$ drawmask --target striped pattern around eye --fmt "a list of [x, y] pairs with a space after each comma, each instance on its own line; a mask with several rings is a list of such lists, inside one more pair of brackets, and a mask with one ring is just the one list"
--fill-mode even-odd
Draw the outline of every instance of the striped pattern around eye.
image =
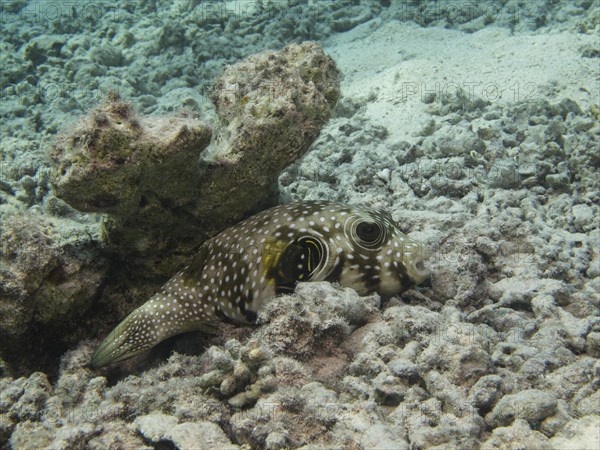
[[344, 234], [351, 242], [361, 248], [368, 250], [378, 250], [382, 247], [387, 238], [387, 227], [380, 219], [372, 215], [368, 218], [356, 216], [350, 216], [346, 221], [344, 225]]
[[328, 249], [321, 241], [311, 236], [305, 236], [298, 239], [298, 244], [305, 248], [307, 253], [306, 261], [302, 264], [306, 264], [305, 271], [307, 275], [305, 279], [310, 279], [310, 276], [328, 259]]

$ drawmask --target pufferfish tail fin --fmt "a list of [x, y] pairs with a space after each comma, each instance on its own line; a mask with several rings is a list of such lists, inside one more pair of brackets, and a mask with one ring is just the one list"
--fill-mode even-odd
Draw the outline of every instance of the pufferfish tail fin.
[[152, 338], [157, 331], [144, 330], [144, 324], [147, 319], [142, 307], [135, 310], [118, 325], [111, 332], [94, 352], [87, 366], [93, 369], [97, 369], [123, 360], [139, 354], [148, 349], [153, 345], [150, 340], [145, 337], [148, 332]]
[[208, 321], [188, 322], [184, 324], [171, 323], [167, 324], [157, 324], [154, 317], [154, 309], [150, 301], [134, 311], [115, 327], [94, 352], [87, 366], [92, 369], [96, 369], [113, 364], [143, 353], [169, 337], [190, 331], [200, 331], [211, 334], [217, 333], [217, 323]]
[[[206, 261], [207, 249], [203, 246], [190, 265], [176, 275], [164, 285], [162, 289], [145, 303], [130, 314], [107, 336], [93, 354], [88, 367], [95, 369], [124, 360], [144, 352], [171, 336], [190, 331], [202, 331], [208, 333], [215, 333], [217, 329], [217, 321], [206, 315], [202, 317], [190, 311], [196, 307], [188, 303], [185, 321], [182, 315], [182, 305], [173, 294], [183, 286], [194, 285], [201, 275]], [[178, 308], [179, 316], [174, 310], [166, 308], [164, 304]], [[197, 316], [196, 320], [189, 320], [191, 315]]]

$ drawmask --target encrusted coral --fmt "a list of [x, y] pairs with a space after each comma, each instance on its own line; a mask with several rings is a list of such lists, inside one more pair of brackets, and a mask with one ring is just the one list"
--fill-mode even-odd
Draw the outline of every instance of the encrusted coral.
[[59, 236], [54, 231], [56, 225], [53, 218], [33, 213], [16, 213], [4, 215], [0, 228], [1, 243], [0, 250], [0, 330], [0, 355], [17, 368], [26, 358], [22, 354], [32, 357], [34, 367], [41, 368], [51, 358], [65, 350], [58, 342], [76, 341], [83, 336], [75, 336], [77, 326], [64, 326], [88, 308], [98, 294], [106, 274], [106, 260], [93, 242], [81, 240], [79, 234], [66, 232]]
[[57, 195], [79, 210], [106, 213], [104, 228], [108, 246], [131, 267], [145, 273], [172, 274], [205, 239], [252, 212], [276, 202], [277, 178], [281, 170], [306, 152], [329, 117], [339, 95], [338, 73], [333, 61], [317, 43], [292, 44], [279, 52], [269, 51], [258, 54], [227, 68], [210, 93], [219, 119], [213, 134], [207, 124], [193, 117], [138, 117], [130, 106], [114, 95], [103, 105], [91, 112], [78, 127], [58, 140], [52, 152], [52, 184]]
[[137, 117], [131, 105], [113, 97], [105, 104], [94, 110], [70, 134], [59, 139], [51, 155], [53, 161], [52, 182], [56, 195], [81, 211], [107, 213], [104, 222], [104, 235], [109, 247], [126, 260], [132, 261], [139, 256], [141, 265], [152, 265], [155, 258], [175, 249], [177, 236], [180, 246], [191, 245], [185, 249], [190, 251], [202, 235], [190, 222], [185, 206], [196, 201], [198, 174], [196, 161], [200, 152], [210, 143], [211, 131], [206, 124], [192, 117]]

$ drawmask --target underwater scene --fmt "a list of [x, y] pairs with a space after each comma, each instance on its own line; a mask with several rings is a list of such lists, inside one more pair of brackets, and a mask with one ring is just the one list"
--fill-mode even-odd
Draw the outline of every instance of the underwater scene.
[[32, 1], [0, 1], [0, 449], [306, 449], [600, 449], [600, 1], [594, 0], [316, 0]]

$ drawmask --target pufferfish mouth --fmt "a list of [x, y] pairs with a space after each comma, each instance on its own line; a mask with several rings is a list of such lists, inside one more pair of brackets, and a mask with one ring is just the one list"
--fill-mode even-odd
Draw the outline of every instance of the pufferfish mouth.
[[431, 274], [429, 270], [424, 265], [423, 261], [418, 261], [414, 266], [414, 270], [412, 271], [411, 278], [414, 280], [415, 284], [419, 284], [429, 278]]
[[423, 256], [425, 252], [423, 248], [422, 251], [418, 252], [412, 258], [405, 256], [405, 264], [404, 264], [408, 278], [416, 285], [420, 284], [424, 281], [429, 278], [431, 274], [429, 270], [425, 267], [424, 260]]

